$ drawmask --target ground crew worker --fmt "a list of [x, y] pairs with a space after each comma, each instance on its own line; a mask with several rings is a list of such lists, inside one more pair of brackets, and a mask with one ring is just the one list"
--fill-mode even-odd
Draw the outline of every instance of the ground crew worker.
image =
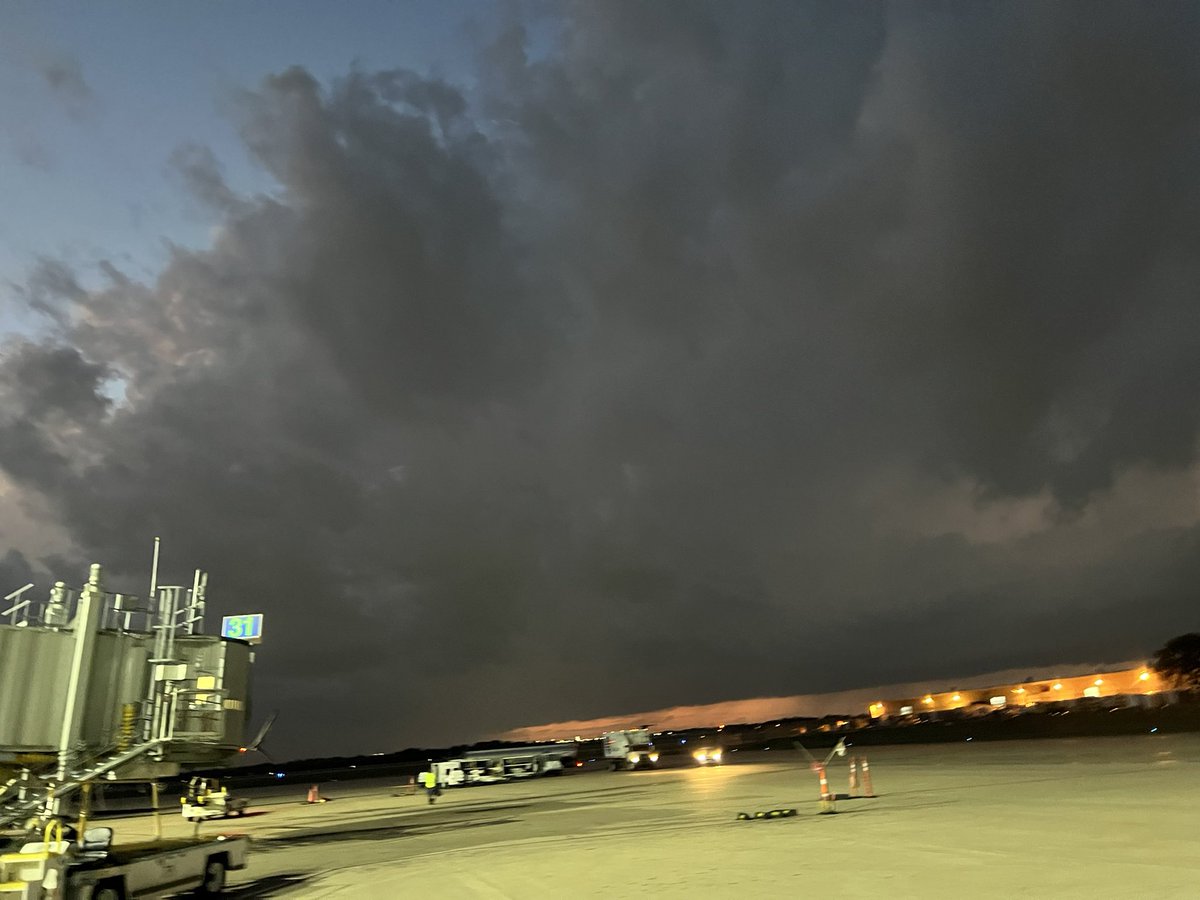
[[438, 791], [437, 776], [434, 771], [426, 771], [421, 774], [422, 783], [426, 789], [429, 804], [433, 804], [437, 796], [440, 792]]

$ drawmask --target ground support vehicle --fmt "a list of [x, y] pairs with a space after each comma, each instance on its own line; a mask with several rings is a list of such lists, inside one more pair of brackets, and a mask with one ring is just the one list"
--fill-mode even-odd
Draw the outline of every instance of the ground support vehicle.
[[608, 732], [603, 735], [603, 755], [614, 770], [656, 767], [659, 757], [659, 752], [655, 749], [648, 729], [632, 729], [614, 732]]
[[25, 842], [17, 852], [0, 853], [0, 900], [132, 900], [136, 898], [164, 898], [191, 890], [203, 895], [218, 895], [224, 888], [227, 871], [245, 868], [248, 839], [242, 836], [222, 836], [210, 839], [166, 840], [111, 847], [112, 828], [90, 828], [79, 841], [64, 840], [61, 827], [52, 822], [39, 841]]
[[514, 779], [561, 774], [569, 768], [577, 766], [578, 745], [573, 742], [559, 742], [555, 744], [499, 748], [491, 750], [472, 751], [461, 758], [432, 763], [440, 787], [493, 783]]
[[217, 779], [194, 777], [189, 783], [187, 794], [180, 799], [182, 817], [188, 821], [195, 822], [213, 818], [224, 818], [244, 815], [248, 802], [245, 798], [232, 797]]

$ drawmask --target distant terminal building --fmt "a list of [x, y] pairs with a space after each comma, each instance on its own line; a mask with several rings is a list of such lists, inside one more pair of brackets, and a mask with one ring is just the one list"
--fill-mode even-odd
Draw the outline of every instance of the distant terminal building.
[[946, 691], [899, 699], [877, 701], [870, 704], [868, 712], [872, 720], [902, 717], [913, 717], [944, 712], [984, 712], [993, 710], [1027, 708], [1047, 704], [1113, 697], [1147, 697], [1169, 689], [1149, 665], [1134, 668], [1077, 676], [1036, 680], [978, 688]]

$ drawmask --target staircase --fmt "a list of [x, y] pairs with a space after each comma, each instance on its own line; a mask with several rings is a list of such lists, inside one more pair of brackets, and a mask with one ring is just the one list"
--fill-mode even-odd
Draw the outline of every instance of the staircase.
[[[66, 781], [60, 784], [54, 784], [52, 774], [11, 779], [0, 790], [0, 829], [9, 826], [45, 812], [54, 799], [60, 799], [74, 794], [85, 784], [98, 779], [158, 747], [163, 741], [154, 739], [125, 750], [115, 750], [91, 761], [90, 765], [70, 773]], [[20, 796], [23, 788], [26, 795]]]

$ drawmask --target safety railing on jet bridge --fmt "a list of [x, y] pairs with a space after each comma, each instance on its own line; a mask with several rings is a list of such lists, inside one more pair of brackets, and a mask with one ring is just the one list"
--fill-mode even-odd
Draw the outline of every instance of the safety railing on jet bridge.
[[171, 696], [171, 732], [163, 737], [173, 741], [218, 742], [224, 737], [225, 700], [228, 692], [222, 689], [189, 689], [174, 690]]

